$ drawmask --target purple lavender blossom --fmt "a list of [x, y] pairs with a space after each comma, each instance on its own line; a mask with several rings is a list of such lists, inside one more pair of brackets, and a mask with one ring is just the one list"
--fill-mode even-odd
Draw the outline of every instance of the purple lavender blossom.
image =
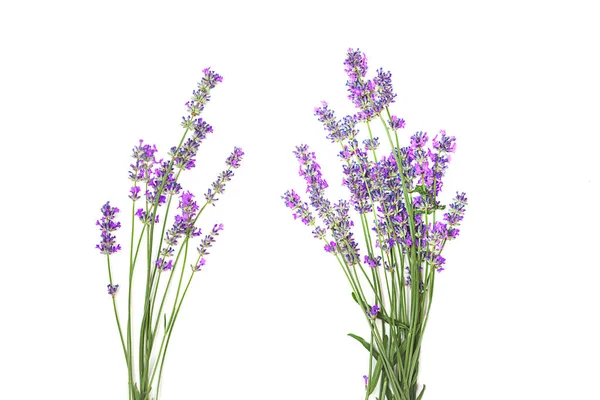
[[411, 147], [414, 149], [421, 149], [425, 147], [428, 141], [428, 137], [426, 132], [419, 131], [412, 135], [410, 139]]
[[446, 224], [439, 221], [434, 224], [429, 224], [427, 231], [427, 240], [430, 247], [437, 253], [441, 252], [445, 242], [448, 238], [448, 228]]
[[363, 375], [364, 383], [365, 383], [365, 387], [369, 386], [368, 385], [368, 381], [369, 379], [367, 375]]
[[378, 138], [376, 137], [372, 139], [365, 139], [363, 142], [364, 147], [365, 145], [365, 150], [368, 151], [374, 151], [378, 148], [380, 143]]
[[171, 270], [173, 266], [173, 262], [172, 260], [168, 260], [168, 261], [164, 258], [158, 258], [155, 264], [157, 268], [161, 271], [169, 271]]
[[376, 109], [379, 110], [379, 113], [388, 106], [395, 101], [396, 94], [393, 92], [393, 88], [391, 80], [392, 73], [388, 71], [384, 72], [381, 68], [377, 70], [377, 74], [373, 80], [376, 86], [377, 99], [376, 100]]
[[294, 211], [293, 215], [294, 219], [300, 218], [305, 225], [314, 225], [315, 219], [311, 212], [307, 203], [301, 201], [300, 196], [293, 190], [286, 192], [282, 197], [285, 201], [286, 207], [290, 208]]
[[371, 268], [375, 268], [381, 265], [381, 256], [374, 257], [367, 255], [365, 255], [363, 260], [364, 264], [366, 264]]
[[191, 100], [185, 103], [189, 114], [187, 117], [183, 117], [183, 120], [181, 124], [183, 128], [190, 130], [191, 129], [195, 129], [198, 123], [202, 121], [201, 119], [198, 120], [194, 119], [202, 113], [206, 105], [210, 100], [210, 92], [218, 83], [222, 82], [223, 78], [209, 68], [203, 69], [204, 76], [198, 84], [198, 89], [193, 91]]
[[399, 118], [392, 114], [391, 119], [392, 120], [388, 120], [388, 124], [390, 128], [394, 130], [398, 130], [403, 128], [405, 127], [405, 123], [404, 119]]
[[202, 69], [205, 76], [202, 79], [199, 85], [199, 88], [204, 88], [213, 89], [216, 85], [218, 83], [222, 82], [223, 78], [209, 68]]
[[118, 208], [110, 206], [109, 201], [101, 207], [102, 216], [101, 220], [96, 221], [96, 225], [100, 226], [101, 234], [101, 243], [95, 246], [103, 254], [109, 255], [114, 253], [121, 249], [121, 246], [115, 242], [116, 238], [112, 233], [122, 226], [119, 222], [113, 222], [119, 210]]
[[129, 198], [135, 201], [140, 199], [139, 192], [140, 194], [140, 187], [138, 186], [132, 186], [130, 190], [130, 193]]
[[194, 224], [199, 207], [194, 198], [194, 196], [191, 192], [187, 191], [180, 194], [178, 208], [182, 211], [175, 216], [173, 226], [165, 233], [165, 245], [161, 250], [160, 254], [164, 259], [172, 257], [174, 253], [174, 249], [178, 244], [179, 239], [184, 236], [191, 237], [196, 237], [201, 235], [201, 231], [199, 228], [195, 228]]
[[325, 244], [324, 249], [326, 252], [331, 253], [335, 253], [336, 251], [336, 243], [333, 241], [329, 242], [331, 243]]
[[118, 290], [119, 286], [118, 284], [113, 286], [114, 285], [109, 284], [108, 286], [107, 284], [108, 294], [111, 295], [113, 297], [115, 296]]
[[156, 163], [155, 154], [157, 151], [156, 145], [143, 144], [143, 140], [139, 139], [139, 145], [134, 147], [132, 151], [132, 157], [136, 161], [130, 165], [131, 169], [129, 173], [129, 179], [134, 181], [134, 187], [136, 182], [148, 182], [151, 170]]
[[332, 229], [332, 234], [337, 246], [337, 250], [343, 255], [346, 262], [350, 265], [354, 265], [359, 264], [360, 258], [358, 245], [351, 230], [354, 224], [349, 215], [350, 206], [348, 202], [344, 200], [341, 200], [333, 206], [335, 223]]
[[332, 222], [332, 212], [329, 200], [325, 196], [324, 190], [328, 187], [328, 182], [324, 179], [320, 170], [320, 165], [316, 162], [316, 158], [314, 152], [310, 152], [307, 145], [301, 145], [296, 147], [294, 153], [300, 164], [299, 174], [303, 177], [307, 183], [307, 191], [309, 194], [310, 203], [317, 211], [320, 217], [325, 219], [328, 227]]
[[433, 148], [441, 152], [454, 153], [456, 148], [455, 137], [447, 135], [445, 130], [440, 130], [441, 139], [438, 142], [437, 138], [437, 134], [434, 138], [432, 142]]
[[[460, 194], [457, 192], [456, 196], [454, 197], [453, 201], [449, 206], [449, 212], [444, 214], [444, 219], [448, 225], [448, 239], [450, 240], [455, 238], [458, 236], [459, 230], [454, 228], [459, 225], [463, 218], [467, 203], [467, 198], [464, 192]], [[452, 235], [449, 233], [452, 232]]]
[[198, 118], [194, 122], [190, 122], [189, 128], [194, 130], [193, 134], [185, 142], [180, 148], [172, 147], [169, 152], [169, 156], [173, 157], [175, 166], [181, 169], [189, 170], [195, 167], [196, 157], [199, 147], [208, 134], [213, 132], [212, 126], [205, 122], [202, 118]]
[[349, 48], [347, 52], [347, 56], [344, 62], [345, 67], [345, 71], [351, 80], [356, 80], [360, 78], [365, 78], [368, 67], [367, 58], [365, 54], [360, 51], [360, 49], [355, 49]]
[[336, 142], [341, 143], [346, 140], [353, 140], [359, 132], [356, 128], [357, 118], [354, 116], [345, 116], [340, 122], [335, 118], [334, 111], [329, 109], [327, 104], [324, 100], [321, 107], [317, 107], [313, 110], [319, 121], [323, 123], [325, 130], [329, 132], [326, 137], [332, 142]]
[[367, 312], [370, 317], [375, 318], [379, 312], [380, 310], [380, 309], [379, 305], [375, 304]]
[[142, 208], [138, 208], [135, 214], [140, 220], [144, 225], [149, 225], [154, 221], [155, 224], [159, 223], [159, 217], [157, 214], [154, 218], [154, 214], [152, 212], [148, 213]]
[[245, 153], [243, 152], [241, 148], [237, 147], [234, 147], [234, 149], [230, 156], [226, 159], [226, 164], [232, 168], [236, 169], [239, 168], [242, 158]]
[[226, 160], [228, 167], [225, 171], [223, 171], [218, 175], [217, 180], [213, 182], [205, 194], [205, 198], [208, 204], [216, 205], [214, 203], [220, 199], [216, 196], [225, 192], [226, 183], [230, 181], [234, 175], [232, 169], [237, 169], [240, 165], [244, 153], [241, 148], [235, 147], [234, 150]]
[[200, 271], [203, 266], [205, 265], [206, 261], [204, 258], [201, 258], [198, 263], [199, 264], [193, 265], [191, 265], [191, 267], [194, 273], [195, 272]]
[[175, 216], [175, 224], [180, 230], [180, 234], [189, 236], [190, 237], [195, 237], [200, 235], [200, 229], [195, 229], [194, 224], [197, 214], [200, 208], [196, 201], [194, 200], [194, 196], [191, 192], [187, 191], [182, 193], [181, 193], [178, 207], [181, 211], [181, 213]]
[[445, 263], [446, 259], [439, 254], [434, 253], [436, 252], [427, 252], [426, 255], [426, 260], [433, 268], [439, 272], [443, 271], [445, 269], [442, 267]]
[[202, 240], [201, 245], [197, 248], [201, 258], [209, 254], [208, 249], [212, 246], [215, 241], [215, 237], [219, 235], [219, 231], [223, 230], [223, 224], [215, 224], [210, 233], [206, 235], [204, 239]]
[[360, 120], [368, 121], [379, 115], [388, 106], [395, 101], [396, 94], [394, 93], [391, 80], [391, 73], [378, 69], [373, 80], [364, 79], [368, 68], [366, 56], [358, 50], [349, 49], [344, 63], [346, 67], [345, 70], [349, 79], [346, 84], [349, 95], [347, 96], [359, 110], [356, 117]]

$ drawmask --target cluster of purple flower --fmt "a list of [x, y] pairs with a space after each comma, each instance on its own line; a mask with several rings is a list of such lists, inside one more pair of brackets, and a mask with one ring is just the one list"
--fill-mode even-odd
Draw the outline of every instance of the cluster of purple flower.
[[346, 84], [349, 95], [347, 96], [359, 110], [357, 114], [358, 119], [364, 121], [369, 121], [377, 116], [388, 106], [395, 101], [396, 94], [393, 91], [391, 80], [391, 73], [378, 69], [375, 77], [371, 80], [366, 78], [368, 67], [366, 55], [358, 50], [349, 49], [344, 63], [346, 67], [345, 70], [349, 78]]
[[224, 230], [223, 224], [215, 224], [212, 229], [210, 233], [205, 236], [200, 245], [197, 249], [199, 253], [199, 263], [191, 265], [193, 272], [200, 271], [202, 266], [205, 265], [205, 256], [209, 254], [208, 249], [213, 245], [215, 241], [215, 237], [219, 235], [219, 231]]
[[[343, 149], [339, 154], [344, 163], [342, 184], [348, 188], [350, 193], [350, 205], [361, 215], [373, 213], [375, 218], [373, 230], [376, 234], [375, 246], [388, 253], [397, 245], [405, 255], [414, 245], [420, 260], [427, 262], [439, 271], [443, 270], [444, 259], [440, 254], [446, 240], [455, 238], [458, 234], [456, 227], [462, 218], [466, 202], [464, 194], [457, 198], [444, 218], [445, 222], [429, 223], [426, 216], [444, 208], [437, 199], [443, 185], [442, 179], [447, 169], [450, 158], [456, 147], [455, 138], [442, 131], [433, 140], [430, 147], [427, 132], [417, 132], [411, 136], [408, 146], [393, 149], [389, 155], [377, 159], [376, 151], [380, 144], [379, 139], [371, 136], [360, 144], [356, 138], [358, 131], [356, 125], [359, 121], [369, 123], [395, 100], [390, 73], [379, 69], [372, 81], [366, 78], [368, 68], [366, 56], [358, 50], [349, 49], [345, 63], [345, 70], [349, 78], [347, 85], [350, 99], [358, 110], [357, 114], [338, 119], [325, 101], [315, 109], [315, 114], [324, 127], [329, 141], [340, 143]], [[328, 185], [322, 176], [314, 154], [308, 151], [308, 145], [297, 146], [294, 152], [300, 164], [300, 175], [306, 179], [309, 202], [303, 202], [296, 192], [288, 190], [283, 197], [286, 205], [294, 211], [293, 215], [314, 228], [313, 233], [316, 238], [325, 241], [324, 251], [334, 253], [339, 251], [351, 265], [360, 262], [357, 245], [350, 230], [353, 225], [343, 201], [334, 206], [325, 198], [324, 191]], [[395, 132], [405, 127], [405, 120], [388, 113], [386, 129]], [[364, 256], [363, 263], [373, 269], [381, 264], [381, 259], [370, 254]], [[308, 204], [317, 212], [318, 219], [324, 221], [324, 228], [320, 227]], [[328, 240], [328, 231], [334, 240]]]
[[201, 114], [207, 104], [210, 100], [210, 91], [215, 88], [218, 83], [222, 82], [223, 77], [208, 68], [203, 70], [204, 76], [198, 84], [198, 88], [193, 93], [192, 99], [185, 104], [188, 110], [188, 117], [183, 117], [182, 126], [187, 129], [194, 129], [202, 122], [194, 119]]
[[121, 227], [121, 223], [113, 221], [120, 209], [110, 206], [109, 201], [101, 207], [102, 216], [101, 220], [96, 221], [96, 225], [100, 226], [101, 234], [101, 242], [95, 246], [103, 254], [110, 255], [121, 249], [120, 245], [116, 243], [116, 238], [112, 233]]
[[[95, 246], [102, 254], [106, 254], [107, 257], [121, 249], [120, 245], [116, 243], [116, 238], [112, 233], [121, 227], [120, 222], [116, 222], [114, 221], [119, 209], [115, 207], [111, 207], [109, 201], [101, 207], [102, 216], [101, 220], [96, 221], [96, 225], [100, 226], [101, 236], [101, 242]], [[110, 284], [107, 286], [108, 294], [114, 297], [120, 285], [114, 285]]]
[[218, 199], [216, 195], [224, 193], [225, 189], [226, 183], [231, 180], [234, 175], [233, 169], [239, 168], [244, 153], [241, 148], [235, 147], [233, 151], [230, 155], [226, 160], [226, 164], [228, 168], [220, 173], [219, 174], [216, 181], [211, 184], [211, 188], [209, 188], [205, 194], [205, 198], [208, 204], [212, 204], [214, 207], [215, 203]]
[[[192, 94], [192, 98], [185, 105], [188, 111], [181, 124], [186, 131], [179, 147], [172, 147], [169, 152], [170, 161], [156, 159], [157, 149], [155, 145], [144, 144], [143, 139], [133, 149], [132, 154], [133, 162], [130, 166], [129, 179], [134, 182], [130, 190], [129, 198], [134, 202], [140, 199], [143, 192], [146, 202], [146, 207], [137, 209], [135, 214], [146, 227], [159, 223], [159, 215], [155, 213], [155, 205], [160, 206], [167, 202], [167, 196], [179, 196], [179, 214], [175, 216], [172, 227], [165, 232], [164, 244], [154, 265], [161, 271], [167, 271], [173, 268], [173, 255], [181, 237], [190, 238], [200, 236], [201, 232], [195, 225], [200, 208], [191, 192], [182, 190], [181, 185], [176, 181], [181, 170], [189, 170], [196, 166], [196, 156], [200, 145], [213, 129], [206, 121], [199, 117], [211, 97], [211, 90], [224, 79], [209, 68], [206, 68], [196, 90]], [[102, 208], [103, 218], [97, 222], [102, 232], [102, 242], [96, 246], [103, 254], [109, 255], [121, 249], [112, 232], [120, 227], [120, 223], [112, 221], [119, 210], [106, 203]], [[240, 167], [244, 153], [241, 148], [236, 147], [226, 160], [227, 169], [221, 173], [205, 195], [206, 204], [214, 204], [218, 199], [216, 195], [224, 193], [226, 183], [231, 180], [234, 174], [232, 170]], [[198, 249], [201, 257], [194, 269], [198, 271], [205, 262], [204, 256], [208, 253], [207, 249], [212, 246], [219, 231], [223, 229], [223, 225], [219, 224], [205, 237]], [[109, 285], [108, 290], [112, 296], [116, 293], [118, 286]], [[145, 184], [144, 192], [140, 184]]]
[[325, 196], [324, 190], [329, 186], [322, 176], [320, 166], [316, 161], [315, 152], [310, 152], [307, 145], [301, 145], [296, 147], [295, 155], [300, 164], [300, 175], [304, 177], [307, 184], [307, 190], [309, 194], [310, 204], [317, 212], [318, 216], [325, 224], [325, 228], [316, 225], [316, 221], [311, 212], [307, 203], [302, 202], [298, 194], [292, 190], [285, 193], [282, 197], [285, 201], [286, 206], [294, 210], [294, 219], [300, 217], [305, 224], [314, 227], [313, 233], [316, 238], [325, 240], [327, 230], [331, 230], [334, 241], [327, 242], [324, 247], [327, 252], [338, 252], [343, 255], [347, 262], [352, 265], [359, 263], [358, 245], [350, 228], [354, 225], [349, 216], [349, 205], [347, 201], [341, 200], [333, 205]]
[[173, 262], [170, 258], [172, 258], [179, 240], [183, 236], [190, 238], [200, 236], [201, 232], [200, 228], [195, 228], [196, 217], [200, 208], [194, 199], [194, 196], [191, 192], [187, 191], [180, 194], [178, 208], [182, 212], [175, 216], [173, 226], [165, 233], [165, 245], [160, 252], [160, 256], [156, 262], [156, 266], [159, 270], [164, 271], [172, 270]]

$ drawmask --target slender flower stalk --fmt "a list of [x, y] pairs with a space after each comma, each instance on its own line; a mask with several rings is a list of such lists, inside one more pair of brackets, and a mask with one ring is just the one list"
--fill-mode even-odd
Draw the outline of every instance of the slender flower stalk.
[[[199, 146], [214, 129], [200, 115], [211, 98], [211, 92], [223, 78], [208, 68], [189, 101], [185, 104], [188, 112], [181, 124], [184, 131], [178, 145], [171, 148], [165, 159], [157, 159], [158, 148], [141, 140], [133, 149], [129, 177], [132, 182], [128, 197], [131, 201], [131, 226], [128, 283], [125, 287], [113, 281], [112, 258], [121, 248], [114, 233], [122, 226], [116, 219], [119, 209], [107, 203], [101, 208], [102, 218], [95, 223], [100, 227], [101, 239], [96, 248], [107, 257], [109, 280], [107, 290], [113, 302], [115, 317], [128, 371], [128, 399], [133, 400], [158, 400], [162, 373], [169, 342], [184, 299], [191, 283], [191, 279], [206, 263], [207, 249], [214, 244], [224, 224], [216, 224], [200, 244], [201, 254], [190, 269], [185, 268], [192, 243], [202, 234], [197, 221], [209, 203], [214, 206], [219, 199], [215, 196], [224, 193], [226, 184], [234, 175], [233, 170], [240, 167], [244, 152], [237, 146], [226, 160], [226, 167], [208, 192], [203, 203], [199, 203], [193, 193], [183, 188], [179, 181], [181, 173], [195, 168]], [[134, 337], [133, 278], [136, 271], [145, 282], [138, 339]], [[127, 320], [125, 336], [118, 313], [117, 301], [124, 288], [127, 292]], [[174, 284], [176, 291], [175, 299], [170, 296]], [[171, 216], [174, 204], [177, 211]], [[139, 268], [139, 264], [145, 264], [145, 268]]]
[[[367, 57], [359, 50], [349, 49], [344, 64], [348, 79], [346, 83], [348, 98], [356, 108], [356, 113], [338, 119], [326, 101], [315, 109], [315, 115], [327, 133], [326, 138], [338, 146], [343, 173], [341, 183], [349, 190], [349, 199], [332, 202], [326, 196], [327, 182], [321, 172], [315, 153], [305, 144], [296, 147], [294, 153], [300, 165], [300, 175], [305, 179], [308, 201], [304, 201], [292, 188], [282, 196], [286, 207], [292, 209], [294, 218], [311, 227], [313, 236], [322, 243], [324, 250], [335, 257], [351, 287], [353, 299], [358, 305], [370, 329], [370, 340], [351, 334], [369, 352], [368, 373], [364, 375], [365, 399], [420, 400], [425, 393], [425, 385], [419, 391], [418, 376], [421, 345], [431, 306], [436, 275], [445, 270], [446, 260], [442, 255], [446, 242], [457, 237], [467, 203], [466, 193], [458, 193], [447, 209], [439, 200], [445, 173], [456, 147], [456, 139], [442, 130], [431, 139], [426, 132], [418, 131], [411, 135], [401, 135], [407, 123], [389, 110], [396, 97], [389, 72], [378, 69], [373, 77], [369, 79]], [[359, 125], [366, 129], [367, 137], [359, 141]], [[362, 232], [362, 241], [353, 236], [355, 228]]]

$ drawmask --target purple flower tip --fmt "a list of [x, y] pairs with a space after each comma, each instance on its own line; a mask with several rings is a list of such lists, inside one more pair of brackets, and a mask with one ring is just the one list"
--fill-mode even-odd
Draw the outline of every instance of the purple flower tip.
[[405, 127], [405, 123], [404, 119], [399, 118], [393, 115], [392, 114], [390, 122], [389, 120], [388, 123], [390, 127], [390, 128], [396, 130], [401, 129]]
[[376, 304], [372, 306], [368, 312], [369, 316], [374, 317], [377, 315], [380, 310], [380, 307]]
[[335, 253], [336, 249], [336, 243], [333, 241], [329, 242], [331, 243], [325, 245], [324, 248], [326, 252], [331, 253]]
[[226, 164], [235, 169], [239, 167], [242, 160], [243, 155], [245, 154], [240, 147], [235, 147], [233, 152], [231, 154], [226, 160]]
[[201, 258], [197, 265], [192, 265], [192, 269], [194, 272], [202, 270], [201, 269], [201, 267], [205, 265], [206, 261], [204, 258]]
[[118, 290], [119, 286], [118, 284], [114, 285], [114, 286], [110, 284], [108, 286], [107, 284], [108, 294], [114, 297]]
[[114, 253], [121, 249], [120, 245], [116, 243], [116, 237], [112, 233], [122, 226], [119, 222], [113, 222], [119, 210], [118, 208], [110, 206], [109, 201], [102, 206], [101, 211], [103, 215], [101, 219], [95, 222], [100, 227], [101, 233], [101, 242], [95, 246], [103, 254], [109, 255]]
[[365, 381], [365, 386], [369, 385], [368, 384], [368, 379], [369, 379], [367, 375], [363, 375], [364, 383]]

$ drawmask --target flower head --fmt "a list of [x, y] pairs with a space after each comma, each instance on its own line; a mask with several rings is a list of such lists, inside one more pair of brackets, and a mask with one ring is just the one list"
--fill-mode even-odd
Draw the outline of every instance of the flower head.
[[192, 271], [195, 272], [200, 271], [203, 265], [204, 266], [206, 262], [207, 261], [203, 258], [201, 258], [197, 264], [193, 265], [191, 265]]
[[119, 222], [115, 222], [114, 220], [119, 210], [118, 208], [110, 206], [109, 201], [101, 207], [102, 216], [101, 220], [96, 221], [96, 225], [100, 226], [101, 234], [101, 242], [95, 246], [103, 254], [109, 255], [114, 253], [121, 249], [120, 245], [116, 243], [116, 237], [112, 233], [122, 226]]
[[226, 164], [232, 168], [236, 169], [239, 168], [242, 158], [245, 153], [243, 152], [241, 148], [237, 147], [236, 146], [230, 156], [226, 159]]
[[380, 309], [379, 305], [375, 304], [368, 310], [368, 315], [373, 318], [375, 318], [379, 312], [380, 310]]
[[110, 295], [114, 298], [118, 290], [119, 286], [118, 284], [113, 286], [114, 285], [109, 284], [108, 286], [107, 284], [108, 294]]
[[215, 241], [215, 237], [219, 235], [219, 231], [223, 230], [223, 224], [215, 224], [210, 233], [206, 235], [204, 239], [202, 240], [201, 245], [197, 248], [201, 258], [209, 254], [208, 249], [212, 246]]

